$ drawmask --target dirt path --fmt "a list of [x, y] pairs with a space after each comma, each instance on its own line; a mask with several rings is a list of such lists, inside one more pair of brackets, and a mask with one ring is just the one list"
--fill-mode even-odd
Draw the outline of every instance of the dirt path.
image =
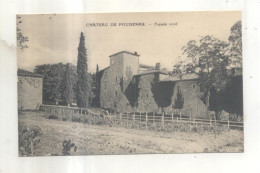
[[99, 126], [67, 121], [52, 120], [42, 117], [41, 113], [35, 112], [26, 112], [25, 115], [19, 115], [19, 124], [34, 125], [41, 127], [43, 133], [41, 137], [41, 141], [35, 152], [38, 155], [45, 155], [56, 154], [61, 155], [62, 147], [62, 143], [65, 139], [69, 139], [76, 144], [78, 148], [77, 152], [72, 152], [72, 155], [112, 154], [133, 154], [156, 153], [181, 153], [204, 152], [243, 152], [243, 131], [233, 130], [216, 135], [211, 132], [206, 132], [202, 134], [194, 132], [189, 133], [187, 132], [181, 132], [167, 133], [142, 130], [130, 129], [114, 127]]

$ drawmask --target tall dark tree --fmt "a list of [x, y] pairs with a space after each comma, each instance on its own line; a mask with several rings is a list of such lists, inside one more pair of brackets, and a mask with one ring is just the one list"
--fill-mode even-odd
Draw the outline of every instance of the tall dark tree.
[[175, 83], [173, 82], [159, 82], [159, 75], [158, 73], [154, 75], [154, 79], [150, 82], [151, 86], [151, 90], [153, 94], [154, 101], [157, 103], [158, 107], [162, 109], [162, 112], [164, 112], [164, 108], [169, 107], [167, 106], [171, 105], [171, 101], [173, 94], [173, 89], [175, 85]]
[[182, 109], [184, 104], [184, 99], [182, 95], [181, 91], [179, 87], [177, 87], [177, 95], [175, 99], [175, 104], [174, 102], [173, 108], [180, 109]]
[[99, 71], [99, 67], [97, 63], [96, 70], [96, 75]]
[[66, 69], [64, 77], [64, 84], [63, 93], [63, 97], [65, 104], [69, 106], [73, 101], [74, 94], [73, 91], [73, 82], [72, 84], [73, 79], [72, 79], [73, 77], [69, 66], [69, 62], [68, 64], [67, 62]]
[[85, 47], [85, 38], [83, 32], [81, 32], [79, 46], [78, 45], [77, 70], [78, 78], [76, 86], [76, 94], [77, 106], [85, 108], [88, 107], [89, 99], [90, 99], [92, 95], [92, 91], [91, 86], [92, 78], [90, 74], [88, 74], [87, 57], [87, 51]]

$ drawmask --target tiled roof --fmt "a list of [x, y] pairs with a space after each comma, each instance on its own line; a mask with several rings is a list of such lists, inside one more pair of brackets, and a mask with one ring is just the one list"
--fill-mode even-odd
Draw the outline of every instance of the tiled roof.
[[130, 54], [136, 56], [141, 56], [136, 53], [134, 53], [124, 50], [125, 51], [121, 51], [119, 52], [109, 56], [109, 57], [114, 56], [121, 53], [125, 53]]
[[143, 64], [139, 64], [139, 67], [142, 68], [156, 68], [153, 66]]
[[164, 70], [148, 70], [146, 71], [145, 71], [135, 75], [135, 76], [142, 75], [150, 74], [154, 73], [158, 73], [168, 75], [168, 71]]
[[17, 75], [20, 76], [36, 77], [42, 78], [43, 76], [39, 74], [24, 70], [18, 68]]
[[171, 76], [164, 79], [161, 81], [176, 81], [187, 80], [191, 80], [198, 79], [199, 78], [197, 74], [193, 73], [189, 73], [191, 74], [184, 74], [181, 76], [176, 76], [178, 75], [174, 76]]

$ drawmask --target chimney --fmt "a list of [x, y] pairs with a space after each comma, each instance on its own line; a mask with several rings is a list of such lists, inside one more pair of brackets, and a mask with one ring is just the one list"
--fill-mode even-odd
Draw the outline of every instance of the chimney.
[[160, 63], [156, 63], [155, 68], [156, 70], [160, 70]]

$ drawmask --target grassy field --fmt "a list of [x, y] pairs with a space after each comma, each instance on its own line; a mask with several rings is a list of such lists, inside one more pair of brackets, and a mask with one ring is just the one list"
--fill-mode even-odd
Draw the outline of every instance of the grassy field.
[[19, 115], [19, 126], [26, 126], [30, 128], [32, 126], [41, 128], [42, 133], [39, 144], [35, 147], [34, 156], [62, 155], [62, 144], [64, 140], [71, 140], [77, 146], [77, 150], [75, 153], [71, 148], [71, 155], [88, 155], [111, 154], [138, 154], [161, 153], [189, 153], [212, 152], [243, 152], [244, 147], [243, 146], [244, 140], [243, 135], [243, 131], [237, 130], [224, 131], [218, 134], [208, 131], [202, 133], [194, 132], [176, 132], [168, 133], [151, 131], [147, 130], [129, 129], [121, 127], [115, 127], [92, 125], [82, 123], [49, 119], [43, 117], [44, 113], [42, 112], [24, 112]]

